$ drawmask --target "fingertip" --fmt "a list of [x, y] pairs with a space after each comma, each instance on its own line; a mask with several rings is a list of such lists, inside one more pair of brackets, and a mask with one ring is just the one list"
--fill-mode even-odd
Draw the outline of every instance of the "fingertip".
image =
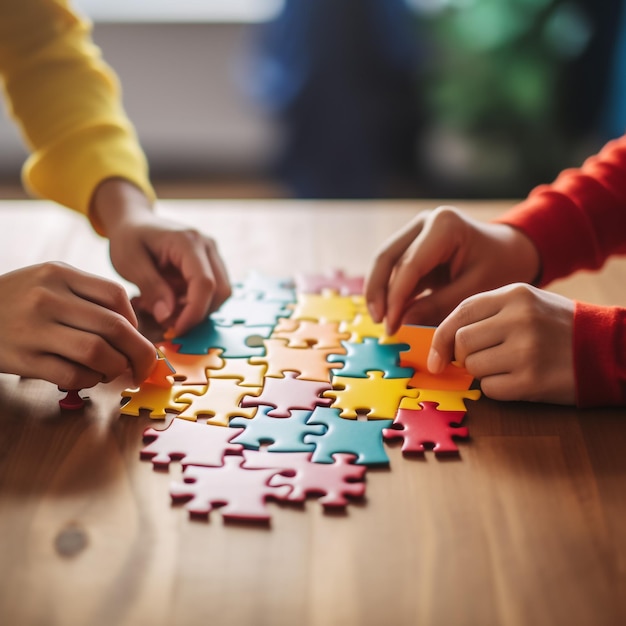
[[434, 347], [431, 347], [427, 359], [427, 367], [428, 371], [432, 374], [437, 374], [441, 373], [444, 369], [446, 365], [444, 360], [439, 353]]
[[378, 300], [370, 300], [367, 304], [369, 314], [371, 318], [374, 323], [381, 323], [384, 317], [384, 312], [382, 303]]

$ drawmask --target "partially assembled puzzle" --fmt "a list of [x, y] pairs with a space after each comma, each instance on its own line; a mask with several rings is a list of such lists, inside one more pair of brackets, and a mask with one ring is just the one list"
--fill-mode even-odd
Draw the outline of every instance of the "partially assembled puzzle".
[[139, 388], [123, 391], [122, 415], [147, 415], [158, 421], [174, 416], [166, 429], [146, 428], [141, 458], [152, 462], [155, 469], [168, 470], [173, 461], [181, 463], [182, 477], [170, 485], [171, 501], [184, 503], [191, 516], [207, 517], [218, 506], [224, 520], [269, 521], [268, 500], [300, 503], [315, 496], [326, 510], [346, 508], [350, 500], [364, 498], [366, 467], [390, 465], [385, 443], [400, 439], [403, 454], [421, 454], [430, 449], [437, 455], [459, 454], [455, 439], [468, 439], [468, 428], [462, 425], [466, 411], [465, 401], [480, 397], [469, 374], [452, 363], [440, 376], [428, 373], [426, 363], [434, 328], [405, 325], [395, 336], [385, 336], [383, 325], [374, 323], [367, 311], [363, 293], [363, 279], [337, 271], [328, 275], [299, 276], [295, 280], [271, 278], [254, 272], [233, 287], [233, 296], [191, 332], [156, 344], [160, 357], [152, 375]]

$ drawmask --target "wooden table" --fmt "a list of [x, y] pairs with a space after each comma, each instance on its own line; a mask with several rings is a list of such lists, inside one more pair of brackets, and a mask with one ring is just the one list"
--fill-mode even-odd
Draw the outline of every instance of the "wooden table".
[[[350, 506], [346, 516], [325, 515], [315, 500], [300, 509], [269, 504], [273, 517], [271, 529], [223, 524], [218, 511], [206, 523], [190, 521], [184, 509], [171, 507], [167, 487], [178, 467], [161, 474], [139, 459], [141, 435], [149, 420], [119, 417], [119, 383], [95, 388], [84, 414], [60, 415], [57, 389], [48, 383], [0, 376], [0, 624], [79, 626], [260, 625], [318, 626], [341, 625], [607, 625], [626, 623], [626, 416], [623, 410], [579, 410], [533, 404], [497, 403], [484, 398], [469, 406], [470, 442], [461, 445], [461, 460], [441, 461], [429, 454], [422, 460], [403, 459], [398, 447], [389, 447], [392, 469], [367, 472], [367, 502]], [[353, 274], [364, 274], [379, 243], [417, 211], [435, 204], [420, 202], [347, 203], [172, 201], [160, 205], [161, 212], [204, 229], [216, 237], [234, 279], [255, 268], [277, 276], [340, 267]], [[54, 258], [112, 277], [105, 241], [93, 236], [83, 218], [45, 203], [0, 203], [0, 271]], [[595, 302], [626, 305], [626, 262], [614, 261], [599, 275], [586, 274], [554, 286], [558, 292]], [[486, 220], [511, 203], [460, 203], [470, 213]]]

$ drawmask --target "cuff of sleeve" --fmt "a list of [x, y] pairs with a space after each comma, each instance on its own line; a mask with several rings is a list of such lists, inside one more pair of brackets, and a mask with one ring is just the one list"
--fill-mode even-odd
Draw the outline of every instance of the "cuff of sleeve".
[[576, 399], [578, 407], [607, 406], [626, 406], [626, 309], [618, 307], [606, 307], [576, 302], [574, 318], [574, 364], [576, 380]]
[[155, 193], [149, 179], [148, 168], [144, 154], [128, 128], [103, 123], [89, 127], [74, 133], [47, 149], [39, 151], [29, 157], [24, 166], [23, 175], [24, 185], [33, 195], [49, 199], [88, 216], [95, 231], [102, 235], [102, 227], [89, 216], [89, 207], [93, 193], [99, 184], [108, 178], [123, 178], [137, 186], [153, 203], [155, 199]]

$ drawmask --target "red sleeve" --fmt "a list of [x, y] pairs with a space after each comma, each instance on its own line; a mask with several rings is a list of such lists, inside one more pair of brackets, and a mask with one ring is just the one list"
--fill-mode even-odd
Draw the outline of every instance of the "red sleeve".
[[[514, 226], [527, 234], [538, 248], [542, 264], [542, 274], [538, 284], [543, 285], [582, 269], [599, 269], [610, 255], [626, 253], [626, 136], [607, 144], [597, 155], [588, 159], [580, 169], [563, 170], [553, 184], [540, 186], [533, 190], [527, 199], [496, 220]], [[626, 405], [626, 309], [578, 303], [575, 308], [573, 346], [577, 405], [582, 407]]]
[[609, 143], [596, 155], [588, 159], [581, 168], [564, 170], [552, 184], [539, 186], [532, 191], [527, 199], [500, 217], [495, 221], [509, 224], [525, 232], [537, 246], [542, 263], [541, 286], [581, 269], [599, 269], [611, 254], [626, 253], [626, 135]]
[[574, 318], [574, 365], [577, 388], [576, 393], [576, 402], [579, 407], [604, 406], [626, 406], [626, 309], [618, 307], [606, 307], [576, 302]]

